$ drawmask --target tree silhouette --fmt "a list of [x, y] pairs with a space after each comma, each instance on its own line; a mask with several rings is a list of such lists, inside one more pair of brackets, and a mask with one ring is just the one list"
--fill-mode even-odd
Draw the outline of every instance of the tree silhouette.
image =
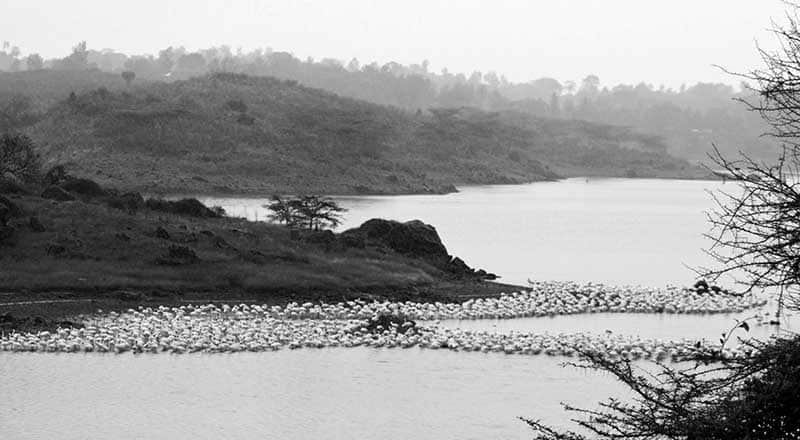
[[136, 76], [135, 72], [128, 70], [127, 71], [123, 71], [121, 74], [122, 77], [125, 81], [128, 86], [130, 86], [133, 80], [134, 80]]
[[44, 64], [42, 57], [38, 54], [35, 53], [30, 55], [26, 58], [26, 62], [27, 70], [31, 71], [34, 70], [39, 70], [43, 68]]
[[313, 195], [306, 195], [288, 199], [276, 195], [271, 198], [271, 203], [265, 206], [271, 211], [270, 220], [285, 224], [291, 227], [312, 230], [320, 230], [329, 227], [336, 227], [341, 223], [342, 213], [348, 211], [341, 207], [331, 198]]

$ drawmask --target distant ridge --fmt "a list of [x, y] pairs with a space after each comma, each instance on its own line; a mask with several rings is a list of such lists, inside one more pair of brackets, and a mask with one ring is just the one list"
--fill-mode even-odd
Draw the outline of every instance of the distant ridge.
[[99, 71], [74, 72], [42, 71], [0, 76], [0, 92], [15, 88], [7, 82], [26, 85], [17, 89], [21, 93], [38, 90], [36, 105], [47, 109], [37, 123], [25, 129], [38, 144], [48, 164], [65, 163], [70, 172], [90, 177], [104, 184], [144, 191], [168, 193], [238, 193], [257, 194], [306, 192], [336, 194], [440, 193], [454, 190], [454, 185], [517, 183], [580, 175], [698, 178], [705, 172], [669, 155], [660, 139], [624, 128], [577, 121], [537, 118], [518, 112], [489, 112], [468, 108], [434, 109], [423, 112], [412, 112], [343, 97], [286, 80], [229, 73], [219, 73], [171, 83], [143, 82], [128, 86]]

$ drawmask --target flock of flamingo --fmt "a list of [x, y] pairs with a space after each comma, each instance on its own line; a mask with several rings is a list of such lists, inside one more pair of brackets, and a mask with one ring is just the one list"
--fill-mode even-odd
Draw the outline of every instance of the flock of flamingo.
[[[0, 337], [0, 351], [25, 352], [178, 353], [209, 353], [333, 347], [418, 348], [537, 355], [570, 356], [579, 351], [590, 351], [614, 358], [676, 360], [691, 352], [698, 344], [697, 339], [662, 340], [610, 333], [541, 333], [477, 331], [441, 326], [436, 320], [506, 319], [588, 313], [674, 313], [691, 314], [736, 313], [765, 306], [767, 300], [753, 296], [736, 296], [725, 293], [673, 287], [658, 289], [558, 282], [533, 282], [529, 290], [490, 298], [471, 299], [461, 303], [366, 301], [359, 300], [335, 303], [291, 303], [281, 306], [238, 304], [141, 307], [123, 312], [100, 313], [84, 318], [84, 328], [60, 328], [52, 332], [23, 333], [11, 332]], [[745, 354], [742, 347], [726, 347], [724, 353], [730, 356]], [[374, 325], [381, 316], [403, 317], [385, 325]]]

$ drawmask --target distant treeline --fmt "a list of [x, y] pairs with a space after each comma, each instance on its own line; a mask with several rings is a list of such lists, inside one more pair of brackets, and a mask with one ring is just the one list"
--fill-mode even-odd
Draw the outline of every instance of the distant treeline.
[[[578, 83], [571, 81], [561, 82], [552, 78], [541, 78], [523, 83], [514, 83], [494, 72], [452, 73], [444, 69], [438, 73], [430, 71], [427, 61], [406, 66], [395, 62], [362, 64], [355, 58], [346, 63], [330, 58], [301, 60], [290, 53], [261, 49], [248, 52], [234, 51], [227, 45], [193, 52], [181, 47], [169, 47], [154, 55], [128, 55], [110, 50], [90, 50], [84, 41], [74, 47], [72, 53], [63, 58], [45, 60], [37, 54], [23, 56], [19, 49], [4, 43], [0, 56], [0, 71], [14, 71], [47, 69], [68, 70], [98, 69], [121, 74], [129, 82], [140, 80], [174, 81], [213, 72], [232, 72], [294, 80], [308, 86], [323, 89], [345, 96], [414, 111], [422, 111], [432, 108], [472, 107], [487, 110], [518, 110], [535, 116], [581, 120], [630, 127], [663, 137], [672, 152], [688, 159], [702, 159], [714, 141], [723, 151], [743, 150], [755, 156], [770, 156], [776, 151], [771, 139], [758, 137], [768, 130], [758, 115], [746, 111], [737, 98], [747, 98], [748, 90], [745, 83], [738, 90], [726, 84], [700, 83], [675, 90], [644, 83], [603, 88], [597, 75], [589, 75]], [[12, 98], [0, 96], [0, 111]]]

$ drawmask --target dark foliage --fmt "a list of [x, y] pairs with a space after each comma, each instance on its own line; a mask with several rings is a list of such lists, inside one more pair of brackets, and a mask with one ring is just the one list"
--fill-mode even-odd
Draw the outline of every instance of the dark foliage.
[[[697, 350], [689, 359], [690, 367], [672, 367], [659, 364], [656, 372], [639, 370], [628, 361], [617, 361], [592, 352], [582, 353], [585, 363], [578, 366], [608, 372], [633, 393], [633, 400], [609, 399], [594, 410], [566, 406], [579, 417], [573, 420], [585, 432], [557, 431], [537, 421], [524, 419], [541, 440], [580, 440], [590, 438], [612, 439], [751, 440], [800, 439], [800, 335], [780, 334], [768, 341], [739, 340], [745, 349], [741, 355], [726, 357], [721, 349], [708, 349], [698, 345]], [[748, 291], [763, 289], [777, 296], [779, 309], [786, 305], [796, 308], [800, 306], [800, 124], [800, 36], [796, 6], [790, 4], [789, 26], [776, 29], [781, 45], [777, 53], [761, 52], [766, 68], [745, 76], [756, 82], [757, 101], [744, 101], [772, 127], [773, 135], [784, 143], [784, 151], [775, 163], [759, 162], [742, 153], [742, 159], [730, 160], [716, 148], [711, 157], [718, 168], [717, 174], [733, 180], [732, 189], [714, 194], [718, 207], [709, 214], [711, 247], [707, 252], [717, 261], [717, 267], [697, 270], [703, 277], [715, 280], [724, 275], [731, 275]], [[722, 348], [729, 342], [733, 329], [720, 340]], [[749, 325], [745, 320], [734, 328], [749, 331]], [[704, 281], [697, 288], [710, 288]]]
[[6, 95], [0, 94], [0, 132], [7, 132], [19, 130], [34, 123], [39, 119], [40, 115], [34, 111], [31, 100], [28, 96], [17, 93]]
[[131, 71], [124, 71], [120, 74], [125, 81], [128, 86], [130, 86], [133, 81], [136, 77], [136, 76], [135, 72]]
[[201, 202], [194, 198], [187, 198], [174, 201], [170, 200], [158, 199], [151, 198], [146, 200], [144, 204], [146, 208], [157, 211], [167, 212], [179, 215], [183, 215], [202, 218], [214, 218], [223, 217], [225, 214], [223, 209], [219, 207], [208, 208]]
[[24, 181], [31, 181], [39, 177], [41, 164], [40, 158], [36, 151], [32, 140], [28, 137], [22, 134], [15, 134], [5, 133], [0, 138], [0, 177], [8, 173]]
[[720, 358], [719, 352], [700, 349], [692, 356], [694, 365], [680, 369], [660, 365], [655, 373], [639, 369], [626, 360], [611, 360], [598, 353], [582, 352], [583, 363], [571, 365], [583, 368], [598, 369], [607, 372], [626, 385], [635, 394], [631, 402], [614, 399], [601, 403], [598, 411], [565, 406], [579, 417], [573, 420], [587, 432], [558, 432], [535, 420], [523, 419], [537, 434], [537, 440], [631, 439], [720, 440], [745, 439], [800, 439], [800, 407], [797, 403], [797, 397], [800, 393], [800, 336], [768, 342], [749, 342], [750, 356], [732, 359]]
[[[427, 62], [407, 65], [391, 62], [385, 64], [361, 63], [355, 59], [346, 64], [334, 59], [302, 60], [285, 51], [259, 50], [248, 53], [235, 53], [225, 46], [210, 48], [191, 53], [184, 48], [168, 47], [157, 54], [132, 56], [108, 50], [99, 51], [88, 49], [84, 43], [77, 45], [70, 56], [53, 62], [53, 67], [65, 73], [101, 72], [90, 68], [101, 69], [124, 82], [117, 72], [130, 72], [145, 80], [174, 81], [206, 74], [268, 76], [287, 80], [286, 84], [300, 84], [325, 90], [344, 96], [413, 111], [443, 107], [473, 107], [488, 110], [514, 110], [540, 117], [587, 120], [599, 123], [634, 127], [666, 139], [672, 151], [695, 160], [702, 160], [712, 138], [736, 145], [743, 140], [750, 151], [762, 157], [772, 155], [775, 144], [757, 137], [765, 128], [759, 117], [743, 112], [731, 99], [749, 97], [747, 90], [739, 91], [726, 84], [699, 83], [674, 89], [644, 83], [601, 86], [598, 76], [588, 74], [578, 85], [571, 81], [563, 82], [547, 77], [514, 84], [495, 72], [452, 73], [446, 70], [436, 72], [429, 70]], [[28, 58], [29, 69], [37, 74], [42, 62]], [[24, 62], [18, 55], [7, 55], [10, 64], [19, 66]]]
[[330, 227], [334, 228], [340, 224], [342, 213], [348, 211], [341, 207], [332, 198], [313, 195], [307, 195], [286, 199], [278, 195], [274, 195], [270, 204], [265, 206], [272, 212], [270, 219], [276, 222], [281, 223], [293, 228], [301, 228], [316, 231]]
[[796, 179], [800, 172], [800, 159], [797, 148], [787, 148], [775, 164], [760, 163], [746, 156], [738, 160], [728, 160], [718, 153], [713, 156], [714, 162], [722, 169], [726, 176], [736, 181], [732, 190], [715, 192], [716, 208], [707, 214], [712, 228], [706, 236], [713, 244], [708, 252], [718, 264], [715, 268], [702, 268], [698, 270], [704, 277], [716, 280], [725, 275], [732, 275], [747, 293], [755, 289], [768, 289], [778, 292], [779, 307], [800, 308], [800, 226], [800, 186]]

